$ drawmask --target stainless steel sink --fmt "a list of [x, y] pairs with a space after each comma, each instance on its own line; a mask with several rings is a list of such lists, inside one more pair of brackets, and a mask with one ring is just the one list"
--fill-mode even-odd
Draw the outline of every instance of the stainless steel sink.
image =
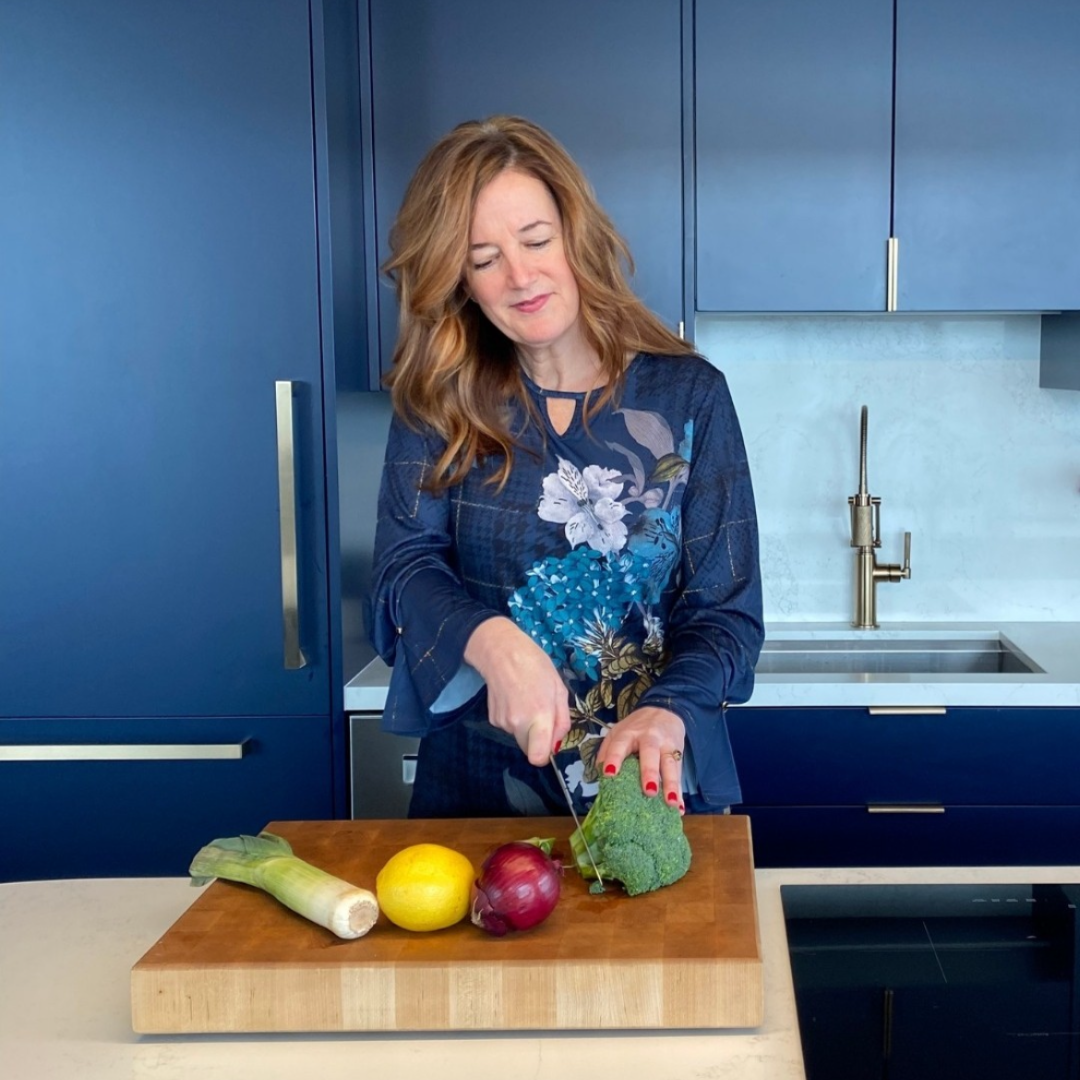
[[941, 639], [868, 638], [864, 639], [788, 639], [766, 640], [756, 670], [758, 674], [968, 674], [989, 675], [1042, 673], [1042, 669], [1000, 637]]

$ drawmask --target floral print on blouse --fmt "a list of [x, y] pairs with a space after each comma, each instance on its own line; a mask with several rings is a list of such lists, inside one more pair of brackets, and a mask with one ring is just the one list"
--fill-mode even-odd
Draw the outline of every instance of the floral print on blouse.
[[[381, 494], [370, 630], [374, 645], [393, 670], [383, 727], [419, 736], [462, 717], [462, 710], [441, 708], [456, 687], [469, 684], [462, 653], [473, 628], [492, 615], [507, 615], [551, 657], [569, 687], [572, 727], [558, 759], [576, 801], [596, 790], [595, 754], [608, 728], [642, 704], [669, 708], [680, 715], [687, 727], [688, 772], [707, 803], [730, 804], [741, 797], [721, 706], [749, 699], [763, 634], [756, 520], [743, 440], [723, 375], [701, 358], [639, 356], [629, 365], [623, 395], [584, 425], [581, 415], [584, 395], [545, 391], [527, 384], [545, 429], [527, 423], [524, 408], [514, 419], [524, 433], [510, 479], [501, 493], [488, 482], [496, 463], [477, 463], [463, 483], [437, 497], [419, 490], [442, 445], [431, 432], [415, 432], [395, 418], [391, 427]], [[571, 426], [558, 434], [547, 419], [547, 396], [577, 398]], [[468, 701], [463, 715], [487, 714], [483, 692]]]
[[[581, 469], [560, 456], [557, 470], [544, 476], [537, 511], [540, 520], [561, 526], [569, 551], [564, 556], [550, 555], [528, 570], [528, 583], [510, 596], [511, 618], [547, 652], [572, 688], [571, 730], [562, 748], [579, 750], [583, 767], [569, 766], [567, 778], [571, 790], [578, 786], [583, 795], [594, 795], [598, 779], [595, 756], [608, 725], [631, 713], [645, 690], [653, 684], [665, 660], [663, 617], [653, 611], [673, 573], [681, 547], [681, 515], [675, 497], [690, 473], [693, 420], [686, 421], [677, 451], [668, 422], [660, 413], [638, 410], [619, 410], [635, 448], [612, 444], [612, 448], [627, 459], [626, 471], [590, 464]], [[657, 463], [647, 478], [641, 461], [651, 457]], [[628, 624], [638, 621], [640, 633]]]

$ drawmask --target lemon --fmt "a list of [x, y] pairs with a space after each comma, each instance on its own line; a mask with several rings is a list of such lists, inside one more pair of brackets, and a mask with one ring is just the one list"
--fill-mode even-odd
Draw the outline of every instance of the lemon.
[[454, 925], [465, 917], [470, 908], [471, 890], [475, 875], [473, 865], [464, 855], [445, 846], [429, 843], [421, 843], [406, 847], [392, 856], [379, 872], [376, 879], [376, 894], [380, 910], [397, 926], [410, 931], [433, 931]]

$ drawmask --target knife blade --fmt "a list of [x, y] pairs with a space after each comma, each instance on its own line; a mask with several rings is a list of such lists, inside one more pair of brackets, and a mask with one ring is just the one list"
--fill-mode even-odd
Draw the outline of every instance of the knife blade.
[[603, 884], [603, 879], [580, 824], [579, 819], [574, 807], [572, 797], [565, 780], [553, 756], [549, 761], [557, 778], [559, 785], [576, 828], [581, 834], [585, 850], [593, 870], [602, 890]]

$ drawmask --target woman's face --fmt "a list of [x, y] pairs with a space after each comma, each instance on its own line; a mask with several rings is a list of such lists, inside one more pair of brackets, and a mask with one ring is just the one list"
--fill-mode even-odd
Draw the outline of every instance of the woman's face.
[[578, 324], [580, 305], [577, 283], [565, 257], [561, 217], [552, 194], [542, 180], [509, 168], [480, 190], [474, 209], [465, 279], [471, 295], [492, 324], [528, 354], [576, 345], [580, 339]]

